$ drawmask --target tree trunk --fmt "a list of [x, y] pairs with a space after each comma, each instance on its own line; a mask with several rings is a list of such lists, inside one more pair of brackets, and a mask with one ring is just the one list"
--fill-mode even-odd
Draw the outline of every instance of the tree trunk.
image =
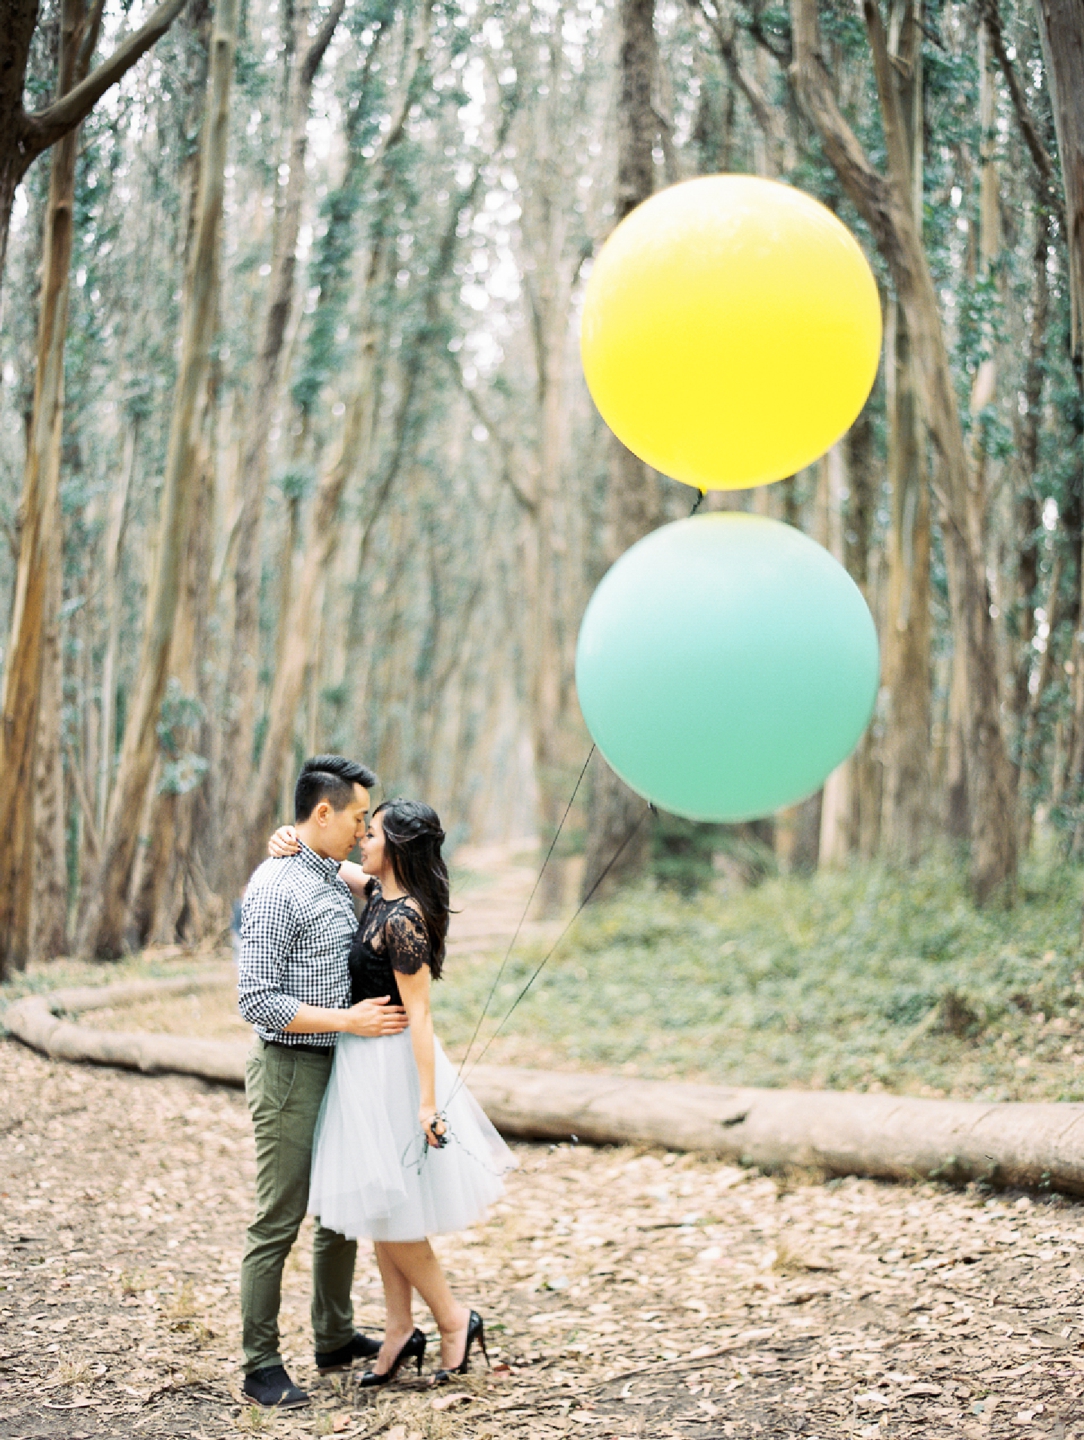
[[907, 863], [914, 864], [921, 854], [930, 826], [930, 584], [931, 538], [929, 494], [907, 323], [898, 314], [888, 362], [894, 372], [889, 401], [889, 453], [892, 522], [888, 538], [888, 590], [884, 634], [883, 682], [888, 698], [884, 744], [884, 778], [882, 836], [885, 847]]
[[237, 28], [237, 0], [220, 0], [214, 23], [196, 217], [185, 282], [182, 343], [161, 499], [159, 548], [149, 591], [143, 649], [104, 838], [103, 854], [80, 931], [79, 952], [109, 958], [122, 954], [128, 894], [138, 837], [129, 817], [141, 813], [157, 754], [157, 720], [166, 686], [173, 628], [181, 591], [182, 569], [188, 550], [193, 493], [197, 485], [203, 407], [216, 311], [219, 234], [228, 136], [229, 102]]
[[47, 590], [45, 598], [45, 625], [41, 673], [41, 697], [37, 728], [34, 785], [34, 810], [33, 891], [31, 901], [30, 953], [37, 959], [48, 959], [67, 953], [68, 890], [66, 869], [64, 773], [61, 734], [63, 719], [63, 679], [61, 625], [63, 585], [62, 520], [57, 496], [48, 526]]
[[[1020, 765], [1020, 851], [1026, 854], [1031, 838], [1036, 783], [1041, 772], [1041, 729], [1039, 722], [1045, 690], [1040, 682], [1033, 697], [1031, 683], [1034, 660], [1035, 610], [1038, 600], [1041, 513], [1036, 488], [1045, 363], [1047, 325], [1049, 316], [1048, 250], [1050, 239], [1049, 214], [1042, 209], [1036, 217], [1033, 306], [1024, 379], [1024, 414], [1017, 419], [1015, 452], [1017, 469], [1014, 506], [1017, 538], [1016, 593], [1009, 629], [1014, 646], [1011, 700], [1015, 718]], [[1050, 626], [1048, 653], [1053, 651], [1054, 617], [1048, 612], [1055, 603], [1062, 573], [1058, 563], [1047, 609]], [[1041, 661], [1040, 670], [1051, 668]]]
[[[35, 388], [21, 504], [22, 524], [9, 647], [0, 707], [0, 830], [7, 839], [0, 849], [0, 978], [25, 967], [29, 956], [34, 860], [35, 745], [38, 731], [43, 652], [50, 616], [46, 613], [50, 595], [55, 598], [55, 571], [62, 560], [54, 531], [60, 514], [58, 499], [64, 395], [64, 348], [67, 328], [77, 135], [73, 129], [55, 146], [46, 219]], [[65, 0], [61, 21], [57, 92], [61, 97], [81, 79], [78, 69], [87, 16], [83, 0]]]
[[1071, 345], [1074, 355], [1079, 356], [1084, 348], [1084, 6], [1080, 0], [1036, 0], [1035, 7], [1042, 39], [1057, 134], [1059, 155], [1065, 193], [1065, 238], [1068, 249], [1071, 309]]
[[[848, 757], [826, 778], [820, 807], [817, 866], [838, 866], [844, 864], [856, 848], [854, 792], [855, 780], [855, 757]], [[844, 498], [849, 486], [843, 444], [838, 442], [819, 462], [817, 539], [840, 564], [844, 559], [843, 516]]]
[[105, 619], [106, 641], [101, 675], [100, 732], [98, 764], [96, 817], [99, 832], [105, 823], [117, 746], [116, 733], [116, 671], [121, 615], [120, 574], [128, 498], [134, 474], [140, 424], [138, 418], [132, 418], [126, 437], [120, 480], [111, 497], [104, 549], [103, 607]]
[[[556, 834], [562, 811], [566, 781], [562, 727], [562, 654], [559, 618], [560, 562], [565, 519], [560, 494], [564, 453], [565, 344], [569, 294], [553, 295], [559, 283], [557, 258], [561, 247], [556, 244], [539, 285], [541, 299], [535, 294], [538, 378], [541, 429], [530, 564], [530, 730], [538, 794], [539, 826], [544, 845]], [[544, 872], [537, 897], [542, 915], [557, 914], [563, 897], [562, 870], [552, 862]]]
[[[887, 606], [884, 628], [883, 681], [889, 702], [885, 721], [882, 841], [887, 849], [910, 865], [920, 858], [930, 823], [930, 599], [931, 525], [925, 442], [913, 368], [912, 346], [905, 317], [894, 303], [886, 338], [886, 365], [889, 419], [889, 478], [892, 493]], [[924, 111], [920, 12], [910, 0], [893, 10], [893, 53], [899, 63], [901, 104], [911, 168], [911, 208], [917, 227], [922, 224]]]
[[[654, 27], [654, 0], [620, 0], [620, 94], [618, 104], [618, 148], [615, 225], [654, 192], [654, 146], [659, 124], [652, 105], [652, 80], [657, 62], [657, 45]], [[659, 524], [662, 517], [657, 476], [614, 437], [610, 437], [607, 504], [610, 535], [607, 558], [612, 565], [627, 549]], [[626, 786], [599, 756], [590, 793], [587, 820], [586, 860], [581, 891], [585, 896], [641, 819], [645, 801]], [[641, 824], [596, 893], [601, 898], [644, 870], [651, 843], [650, 828]]]
[[[508, 1137], [559, 1141], [572, 1136], [586, 1143], [648, 1147], [705, 1154], [767, 1169], [802, 1167], [837, 1175], [862, 1174], [910, 1182], [917, 1176], [958, 1184], [974, 1182], [1084, 1195], [1084, 1105], [1070, 1103], [984, 1102], [879, 1094], [751, 1088], [645, 1079], [609, 1074], [568, 1074], [483, 1064], [468, 1070], [470, 1086], [495, 1124]], [[57, 1016], [224, 985], [229, 977], [221, 969], [191, 977], [64, 990], [25, 997], [8, 1006], [5, 1025], [24, 1043], [56, 1059], [119, 1066], [147, 1073], [176, 1072], [232, 1086], [243, 1086], [247, 1044], [158, 1034], [99, 1030]]]
[[[276, 218], [268, 284], [268, 305], [263, 319], [247, 432], [241, 460], [241, 504], [235, 538], [233, 634], [226, 685], [230, 703], [222, 749], [224, 807], [227, 813], [243, 813], [253, 779], [253, 743], [259, 663], [259, 606], [263, 523], [269, 467], [269, 432], [279, 403], [281, 364], [287, 328], [295, 297], [297, 247], [304, 190], [309, 116], [314, 79], [342, 13], [345, 0], [334, 0], [327, 18], [302, 55], [312, 7], [303, 0], [295, 9], [294, 50], [299, 53], [290, 78], [285, 150], [288, 178]], [[224, 833], [220, 862], [230, 871], [237, 850]], [[228, 889], [235, 890], [245, 877], [238, 873], [231, 875]]]
[[325, 573], [339, 544], [339, 512], [346, 483], [367, 458], [372, 426], [373, 395], [371, 381], [372, 337], [368, 335], [361, 345], [364, 374], [361, 387], [348, 408], [347, 422], [339, 458], [320, 482], [313, 504], [309, 533], [286, 631], [281, 663], [274, 680], [268, 711], [269, 721], [257, 775], [248, 795], [243, 845], [238, 845], [242, 883], [264, 852], [267, 837], [275, 818], [285, 765], [292, 746], [297, 714], [312, 662], [312, 642], [323, 598]]
[[[849, 491], [844, 532], [844, 562], [848, 572], [858, 585], [873, 614], [877, 615], [876, 580], [870, 566], [872, 537], [881, 486], [879, 473], [874, 456], [872, 416], [867, 406], [844, 440]], [[882, 804], [882, 767], [878, 756], [875, 727], [870, 725], [864, 733], [853, 758], [853, 831], [856, 850], [863, 859], [871, 858], [879, 851]]]
[[794, 78], [801, 102], [820, 135], [828, 158], [853, 202], [865, 218], [890, 269], [913, 346], [914, 370], [928, 430], [938, 457], [937, 484], [943, 511], [943, 529], [954, 636], [964, 655], [966, 684], [965, 705], [971, 821], [971, 889], [978, 903], [1012, 896], [1017, 865], [1014, 783], [1000, 722], [999, 668], [985, 572], [983, 499], [975, 490], [958, 409], [936, 294], [911, 207], [911, 169], [897, 85], [876, 0], [865, 0], [864, 9], [878, 83], [889, 166], [888, 179], [874, 170], [835, 102], [818, 49], [816, 0], [791, 0], [795, 51]]
[[166, 944], [203, 939], [209, 928], [225, 924], [225, 917], [210, 888], [202, 865], [200, 839], [209, 821], [204, 755], [209, 738], [206, 718], [208, 686], [203, 658], [209, 647], [209, 601], [206, 577], [210, 569], [213, 538], [214, 473], [210, 441], [213, 428], [214, 398], [213, 389], [206, 402], [205, 442], [201, 448], [180, 605], [174, 629], [169, 668], [181, 694], [192, 704], [168, 731], [167, 769], [149, 808], [144, 894], [137, 908], [136, 923], [141, 943]]

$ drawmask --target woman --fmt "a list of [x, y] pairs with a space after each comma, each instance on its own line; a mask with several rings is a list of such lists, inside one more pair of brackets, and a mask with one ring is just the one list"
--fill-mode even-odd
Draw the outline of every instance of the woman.
[[[442, 1367], [434, 1377], [439, 1383], [467, 1370], [474, 1340], [485, 1350], [483, 1318], [455, 1300], [426, 1236], [472, 1226], [504, 1191], [501, 1176], [516, 1164], [509, 1150], [459, 1079], [434, 1034], [430, 1008], [430, 983], [442, 973], [449, 914], [448, 875], [440, 849], [445, 836], [435, 811], [420, 802], [394, 799], [375, 810], [361, 845], [362, 866], [343, 862], [340, 877], [366, 902], [350, 954], [351, 1002], [387, 995], [406, 1009], [410, 1027], [401, 1034], [374, 1039], [343, 1035], [338, 1045], [314, 1140], [309, 1209], [326, 1226], [350, 1238], [372, 1238], [388, 1307], [385, 1336], [373, 1370], [361, 1376], [362, 1387], [390, 1382], [404, 1361], [414, 1358], [421, 1373], [427, 1337], [412, 1324], [412, 1290], [418, 1289], [440, 1329]], [[269, 845], [272, 855], [292, 854], [298, 848], [291, 827], [282, 827]]]

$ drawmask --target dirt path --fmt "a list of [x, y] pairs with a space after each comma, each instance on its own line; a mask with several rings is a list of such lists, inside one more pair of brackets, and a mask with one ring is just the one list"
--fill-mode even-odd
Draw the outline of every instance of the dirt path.
[[[0, 1129], [0, 1437], [191, 1437], [335, 1435], [393, 1440], [549, 1440], [558, 1435], [613, 1437], [938, 1437], [1083, 1437], [1084, 1207], [1066, 1201], [851, 1181], [821, 1185], [809, 1176], [787, 1183], [691, 1157], [575, 1147], [519, 1146], [520, 1167], [488, 1226], [439, 1243], [460, 1294], [485, 1315], [497, 1368], [440, 1393], [415, 1380], [361, 1394], [345, 1376], [322, 1380], [313, 1373], [308, 1322], [308, 1233], [286, 1268], [283, 1314], [284, 1348], [289, 1367], [315, 1398], [311, 1410], [268, 1416], [241, 1402], [237, 1270], [255, 1173], [248, 1117], [241, 1095], [178, 1077], [155, 1078], [52, 1063], [8, 1040], [0, 1043], [0, 1082], [6, 1102]], [[468, 856], [451, 945], [464, 958], [501, 949], [518, 921], [535, 875], [529, 859], [483, 853]], [[355, 1290], [359, 1323], [375, 1331], [380, 1321], [379, 1284], [370, 1256], [361, 1254]]]
[[[409, 1381], [373, 1396], [313, 1373], [307, 1328], [308, 1248], [300, 1245], [287, 1269], [284, 1308], [285, 1355], [316, 1401], [311, 1410], [269, 1417], [239, 1403], [237, 1272], [254, 1171], [248, 1121], [241, 1095], [177, 1077], [152, 1078], [51, 1063], [12, 1042], [1, 1043], [0, 1078], [6, 1100], [2, 1155], [3, 1249], [0, 1261], [0, 1431], [2, 1437], [222, 1437], [254, 1432], [286, 1437], [328, 1434], [408, 1440], [571, 1435], [640, 1437], [1019, 1436], [1084, 1435], [1079, 1309], [1084, 1283], [1084, 1208], [1067, 1202], [855, 1182], [783, 1186], [750, 1172], [671, 1155], [522, 1146], [506, 1200], [487, 1226], [439, 1245], [458, 1288], [486, 1316], [500, 1373], [475, 1372], [449, 1394]], [[375, 1329], [379, 1319], [377, 1277], [363, 1254], [356, 1286], [359, 1322]]]

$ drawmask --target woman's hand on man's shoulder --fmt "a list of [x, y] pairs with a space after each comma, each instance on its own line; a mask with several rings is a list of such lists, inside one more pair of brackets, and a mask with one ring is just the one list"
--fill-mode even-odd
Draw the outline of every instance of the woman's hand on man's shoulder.
[[289, 825], [285, 825], [278, 828], [270, 838], [268, 844], [268, 853], [271, 858], [288, 858], [299, 853], [301, 847], [295, 827]]

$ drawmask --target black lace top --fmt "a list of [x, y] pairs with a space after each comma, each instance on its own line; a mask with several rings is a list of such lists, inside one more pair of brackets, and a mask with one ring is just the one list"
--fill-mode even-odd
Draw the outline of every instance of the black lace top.
[[415, 974], [430, 960], [430, 945], [424, 922], [416, 902], [409, 895], [390, 900], [384, 898], [379, 881], [372, 879], [369, 883], [368, 899], [360, 919], [349, 957], [351, 984], [351, 1005], [366, 999], [390, 995], [393, 1006], [403, 1004], [394, 973]]

